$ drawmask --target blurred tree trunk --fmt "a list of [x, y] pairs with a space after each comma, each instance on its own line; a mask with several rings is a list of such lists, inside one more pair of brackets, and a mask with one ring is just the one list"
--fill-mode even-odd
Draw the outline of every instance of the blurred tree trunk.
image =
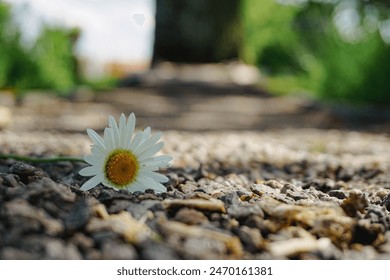
[[154, 48], [153, 62], [160, 60], [165, 60], [177, 62], [215, 62], [238, 57], [240, 47], [242, 40], [241, 34], [240, 7], [241, 1], [235, 0], [199, 0], [195, 1], [191, 0], [156, 0], [156, 24]]

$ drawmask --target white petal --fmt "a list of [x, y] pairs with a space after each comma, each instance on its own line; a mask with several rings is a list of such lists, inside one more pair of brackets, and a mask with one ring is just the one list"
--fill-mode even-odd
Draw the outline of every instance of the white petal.
[[152, 165], [155, 162], [167, 162], [167, 163], [173, 160], [173, 157], [172, 157], [168, 155], [159, 155], [161, 156], [157, 156], [146, 158], [140, 161], [142, 165], [151, 163]]
[[102, 181], [102, 184], [106, 186], [111, 188], [115, 188], [116, 189], [109, 181], [106, 177], [105, 175]]
[[154, 172], [146, 170], [142, 170], [140, 173], [140, 176], [144, 176], [149, 178], [155, 181], [164, 183], [169, 181], [168, 177], [165, 176], [161, 174]]
[[89, 166], [84, 168], [79, 171], [79, 174], [83, 176], [92, 176], [96, 175], [100, 173], [103, 173], [102, 167], [101, 166], [97, 166], [93, 165], [94, 166]]
[[91, 149], [92, 154], [95, 156], [99, 158], [104, 158], [106, 154], [106, 151], [99, 145], [93, 145]]
[[117, 147], [119, 143], [119, 130], [116, 121], [114, 117], [110, 115], [109, 118], [109, 125], [112, 131], [112, 135], [113, 141], [114, 146]]
[[129, 141], [131, 141], [133, 137], [134, 132], [135, 130], [136, 118], [134, 114], [132, 112], [127, 121], [126, 130], [128, 133], [127, 138], [128, 136]]
[[145, 189], [153, 189], [156, 193], [158, 192], [162, 192], [166, 191], [166, 187], [165, 187], [161, 184], [155, 181], [148, 178], [140, 178], [136, 180], [147, 188]]
[[143, 165], [142, 166], [142, 170], [152, 171], [156, 171], [162, 168], [166, 168], [170, 166], [170, 163], [165, 161], [158, 161], [156, 162]]
[[119, 190], [121, 190], [114, 185], [107, 181], [103, 180], [102, 184], [107, 187], [111, 188], [118, 191]]
[[149, 171], [157, 171], [164, 167], [162, 167], [159, 165], [155, 166], [142, 166], [142, 170]]
[[109, 128], [105, 128], [104, 131], [104, 140], [106, 147], [106, 148], [108, 151], [112, 151], [114, 148], [114, 137], [111, 129]]
[[128, 132], [126, 129], [126, 118], [124, 114], [122, 113], [119, 120], [119, 144], [118, 142], [119, 147], [124, 148], [125, 148], [125, 143], [129, 140], [126, 140]]
[[103, 148], [105, 148], [105, 145], [103, 140], [95, 131], [91, 129], [87, 129], [87, 133], [91, 139], [92, 139], [94, 143], [102, 147]]
[[164, 145], [164, 142], [160, 142], [156, 144], [143, 151], [143, 152], [138, 155], [138, 158], [140, 161], [149, 157], [150, 157], [155, 154], [159, 151], [161, 150]]
[[134, 128], [132, 130], [134, 131], [136, 120], [135, 114], [133, 113], [131, 113], [127, 121], [127, 125], [128, 129]]
[[91, 178], [82, 185], [80, 189], [84, 191], [86, 191], [91, 189], [98, 185], [100, 183], [101, 183], [104, 177], [104, 174], [99, 174]]
[[110, 127], [114, 129], [116, 128], [116, 130], [118, 130], [118, 126], [116, 121], [114, 117], [111, 115], [109, 115], [109, 127]]
[[125, 149], [127, 149], [129, 146], [132, 140], [134, 135], [135, 125], [135, 116], [133, 112], [129, 117], [127, 121], [126, 127], [124, 135], [124, 142], [121, 147]]
[[151, 146], [157, 143], [160, 138], [161, 138], [162, 134], [163, 133], [159, 132], [152, 136], [143, 143], [135, 150], [134, 151], [135, 154], [138, 155], [140, 154]]
[[154, 188], [155, 192], [157, 193], [166, 192], [167, 188], [163, 185], [159, 183], [156, 183], [155, 187]]
[[85, 161], [91, 165], [102, 165], [102, 160], [94, 155], [88, 155], [84, 156], [84, 161]]
[[127, 186], [127, 190], [131, 192], [135, 192], [138, 191], [143, 192], [147, 189], [148, 189], [150, 188], [146, 186], [138, 183], [136, 182], [134, 183], [128, 187]]
[[132, 151], [134, 151], [134, 147], [135, 149], [140, 143], [142, 139], [142, 131], [137, 131], [139, 132], [135, 133], [134, 139], [130, 142], [127, 148]]
[[150, 127], [146, 127], [148, 128], [144, 129], [142, 137], [141, 144], [144, 142], [150, 137], [151, 133], [151, 129]]
[[115, 143], [119, 142], [119, 135], [117, 139], [117, 136], [115, 134], [115, 132], [113, 131], [114, 130], [109, 128], [110, 133], [108, 134], [112, 137], [110, 138], [111, 140], [111, 144], [113, 148], [113, 149], [118, 148], [118, 145]]
[[142, 176], [138, 176], [136, 182], [144, 186], [146, 190], [147, 189], [153, 189], [154, 186], [156, 182], [149, 178]]
[[118, 128], [120, 128], [122, 126], [126, 126], [126, 117], [124, 113], [121, 113], [119, 120]]

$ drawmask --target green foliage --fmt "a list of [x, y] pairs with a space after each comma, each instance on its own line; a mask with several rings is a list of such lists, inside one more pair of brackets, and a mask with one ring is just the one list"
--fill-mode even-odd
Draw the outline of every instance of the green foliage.
[[310, 88], [325, 99], [334, 100], [341, 102], [364, 103], [366, 102], [382, 104], [390, 101], [390, 84], [386, 82], [386, 76], [390, 74], [388, 63], [385, 58], [390, 56], [390, 48], [383, 41], [378, 32], [369, 32], [362, 30], [361, 38], [349, 40], [342, 37], [331, 21], [332, 9], [331, 5], [317, 4], [309, 4], [302, 9], [295, 20], [299, 28], [298, 29], [301, 42], [306, 46], [307, 50], [316, 60], [315, 65], [321, 67], [321, 75], [315, 75], [315, 69], [308, 67], [307, 75], [309, 79], [315, 79], [317, 86]]
[[39, 82], [39, 86], [45, 88], [53, 89], [64, 92], [72, 88], [75, 84], [76, 79], [75, 74], [75, 59], [73, 55], [69, 31], [59, 28], [50, 28], [46, 27], [36, 42], [31, 52], [31, 54], [37, 66], [37, 78]]
[[26, 89], [51, 89], [61, 93], [65, 93], [76, 85], [75, 60], [73, 56], [72, 44], [70, 31], [59, 28], [45, 28], [32, 48], [23, 47], [20, 39], [21, 35], [17, 25], [12, 20], [10, 13], [10, 6], [0, 2], [0, 88], [12, 88], [18, 91]]
[[[273, 0], [264, 0], [260, 1], [254, 0], [247, 0], [243, 2], [242, 12], [244, 32], [244, 42], [243, 51], [241, 55], [247, 62], [254, 64], [261, 62], [264, 59], [273, 59], [278, 60], [278, 55], [271, 57], [265, 57], [264, 51], [275, 46], [279, 49], [277, 51], [293, 58], [295, 50], [290, 48], [291, 45], [297, 45], [296, 42], [297, 38], [294, 33], [292, 23], [293, 20], [297, 11], [294, 7], [286, 6], [281, 6]], [[272, 66], [272, 61], [268, 64]]]
[[[361, 14], [360, 30], [361, 34], [356, 39], [344, 38], [335, 27], [334, 20], [336, 5], [319, 1], [308, 1], [303, 5], [280, 5], [281, 1], [267, 0], [260, 1], [250, 0], [245, 0], [243, 7], [245, 42], [242, 55], [245, 61], [258, 65], [264, 74], [268, 75], [268, 89], [281, 93], [295, 92], [299, 91], [312, 92], [321, 98], [338, 102], [390, 104], [390, 84], [387, 80], [390, 73], [390, 46], [385, 43], [381, 37], [378, 30], [370, 31], [364, 25], [362, 20], [366, 8], [363, 4], [357, 7]], [[379, 0], [376, 5], [381, 5], [381, 14], [385, 8]], [[343, 4], [349, 1], [338, 1]]]
[[82, 83], [89, 88], [95, 91], [103, 91], [112, 89], [118, 86], [118, 78], [108, 76], [97, 79], [92, 79], [94, 80], [88, 79], [84, 80]]
[[385, 83], [387, 77], [384, 77], [390, 73], [387, 61], [378, 59], [379, 58], [390, 54], [388, 49], [384, 44], [378, 34], [374, 34], [363, 40], [357, 43], [352, 43], [342, 42], [337, 38], [328, 41], [323, 47], [322, 51], [318, 56], [326, 74], [323, 76], [322, 86], [319, 90], [319, 94], [324, 97], [341, 101], [347, 101], [349, 100], [358, 102], [363, 101], [381, 103], [384, 101], [389, 101], [389, 96], [390, 88], [389, 83]]
[[10, 7], [0, 2], [0, 87], [11, 87], [16, 86], [24, 82], [28, 76], [34, 73], [35, 69], [34, 64], [20, 44], [20, 33], [15, 24], [12, 23], [10, 13]]

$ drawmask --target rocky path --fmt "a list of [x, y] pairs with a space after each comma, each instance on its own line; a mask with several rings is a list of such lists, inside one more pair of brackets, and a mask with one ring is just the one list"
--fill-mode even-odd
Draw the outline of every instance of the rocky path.
[[45, 163], [24, 163], [9, 159], [0, 159], [0, 259], [390, 259], [390, 144], [387, 123], [372, 123], [367, 131], [342, 129], [349, 123], [342, 119], [330, 117], [328, 112], [301, 100], [288, 100], [262, 96], [251, 93], [241, 98], [233, 93], [222, 99], [218, 94], [208, 96], [206, 103], [195, 91], [182, 100], [157, 93], [151, 86], [128, 90], [119, 90], [115, 95], [101, 94], [94, 99], [73, 102], [33, 95], [11, 106], [13, 120], [0, 133], [0, 152], [23, 155], [46, 156], [59, 155], [80, 156], [89, 152], [90, 141], [84, 132], [88, 126], [99, 131], [106, 125], [107, 114], [136, 111], [139, 126], [151, 125], [154, 130], [163, 130], [165, 145], [163, 152], [174, 157], [173, 166], [163, 171], [170, 178], [166, 193], [156, 194], [151, 191], [131, 194], [126, 191], [117, 192], [100, 186], [87, 193], [80, 191], [79, 186], [86, 180], [77, 173], [86, 164], [71, 162]]

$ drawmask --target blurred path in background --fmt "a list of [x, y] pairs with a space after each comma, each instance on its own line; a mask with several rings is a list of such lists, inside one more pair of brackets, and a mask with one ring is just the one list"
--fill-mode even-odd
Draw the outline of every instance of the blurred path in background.
[[255, 68], [237, 63], [192, 65], [163, 63], [147, 72], [123, 79], [121, 88], [102, 92], [92, 92], [88, 89], [78, 88], [69, 98], [61, 98], [47, 92], [29, 92], [17, 99], [9, 93], [0, 94], [0, 104], [4, 110], [0, 114], [2, 126], [10, 130], [40, 130], [68, 132], [84, 132], [86, 128], [101, 129], [106, 126], [107, 115], [111, 114], [117, 117], [122, 113], [128, 114], [135, 111], [140, 127], [147, 126], [160, 130], [179, 130], [196, 131], [219, 130], [270, 130], [292, 128], [346, 129], [384, 133], [390, 133], [390, 115], [388, 111], [376, 108], [360, 110], [344, 107], [340, 108], [323, 105], [305, 96], [284, 97], [271, 95], [254, 86], [261, 78]]

